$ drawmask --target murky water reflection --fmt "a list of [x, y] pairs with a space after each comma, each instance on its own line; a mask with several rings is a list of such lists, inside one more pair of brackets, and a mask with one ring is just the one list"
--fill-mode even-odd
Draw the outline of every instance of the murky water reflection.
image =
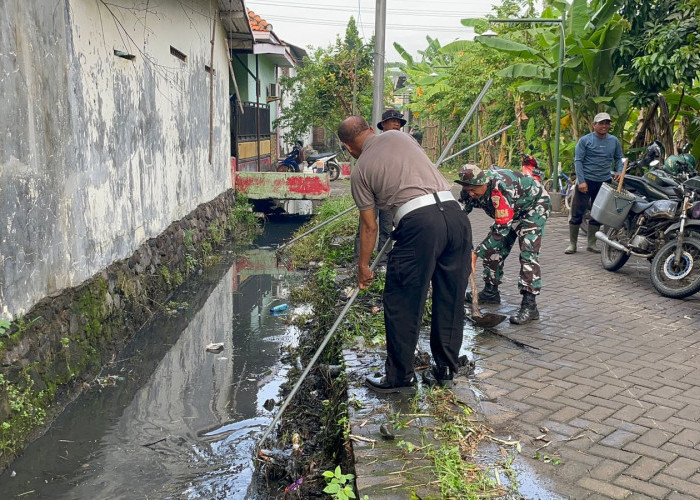
[[[252, 459], [257, 440], [274, 415], [262, 406], [268, 398], [276, 399], [287, 369], [280, 361], [280, 347], [296, 344], [297, 330], [284, 324], [284, 315], [271, 315], [269, 308], [284, 301], [298, 276], [276, 265], [274, 250], [269, 248], [225, 255], [221, 263], [185, 285], [171, 300], [188, 305], [175, 313], [158, 313], [101, 376], [117, 375], [115, 385], [95, 386], [84, 392], [56, 421], [44, 436], [33, 443], [0, 478], [2, 498], [73, 499], [115, 498], [267, 498], [254, 492]], [[223, 342], [224, 350], [215, 355], [204, 349], [210, 342]], [[285, 234], [273, 234], [272, 238], [279, 242]], [[289, 233], [299, 223], [280, 230]], [[271, 226], [272, 233], [281, 227]]]

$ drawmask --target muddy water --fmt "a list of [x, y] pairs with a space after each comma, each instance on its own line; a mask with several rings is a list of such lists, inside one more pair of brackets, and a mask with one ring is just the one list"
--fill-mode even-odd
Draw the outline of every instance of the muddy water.
[[[253, 479], [253, 456], [258, 439], [275, 414], [262, 407], [267, 399], [276, 399], [287, 368], [280, 360], [280, 347], [296, 344], [296, 330], [284, 324], [284, 316], [270, 314], [269, 308], [284, 302], [298, 275], [276, 266], [274, 249], [267, 246], [288, 236], [303, 220], [285, 219], [286, 223], [270, 224], [254, 249], [223, 253], [222, 262], [184, 284], [171, 300], [180, 304], [174, 311], [158, 313], [101, 375], [101, 384], [93, 384], [57, 419], [45, 435], [30, 445], [0, 478], [1, 498], [62, 499], [135, 498], [205, 498], [250, 499], [267, 498]], [[220, 353], [206, 352], [205, 345], [221, 341], [225, 346]]]

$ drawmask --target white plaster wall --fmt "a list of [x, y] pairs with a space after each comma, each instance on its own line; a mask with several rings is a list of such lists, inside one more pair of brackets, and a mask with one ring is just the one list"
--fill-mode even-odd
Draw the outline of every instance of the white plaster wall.
[[[213, 160], [209, 163], [210, 78], [204, 66], [210, 64], [212, 24], [216, 2], [205, 0], [57, 0], [48, 7], [44, 0], [2, 0], [0, 26], [0, 316], [11, 318], [28, 310], [38, 300], [55, 291], [78, 284], [115, 261], [130, 256], [143, 242], [161, 233], [173, 221], [181, 218], [200, 204], [211, 200], [230, 186], [228, 73], [223, 28], [217, 24], [215, 46]], [[185, 63], [170, 54], [171, 45], [187, 55]], [[114, 56], [114, 49], [136, 55], [133, 61]]]

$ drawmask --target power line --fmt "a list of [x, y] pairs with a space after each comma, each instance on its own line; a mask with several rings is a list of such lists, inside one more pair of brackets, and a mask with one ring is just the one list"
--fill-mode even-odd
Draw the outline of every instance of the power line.
[[[462, 11], [456, 10], [449, 13], [435, 9], [418, 10], [400, 9], [387, 9], [387, 15], [394, 14], [410, 17], [438, 17], [442, 18], [449, 17], [476, 17], [483, 16], [490, 11]], [[326, 5], [299, 3], [294, 3], [294, 9], [306, 9], [318, 12], [333, 11], [353, 14], [353, 10], [343, 6], [335, 5]], [[275, 7], [283, 6], [277, 2], [269, 2], [262, 0], [260, 1], [254, 1], [255, 5]], [[359, 8], [357, 11], [374, 14], [375, 8]]]

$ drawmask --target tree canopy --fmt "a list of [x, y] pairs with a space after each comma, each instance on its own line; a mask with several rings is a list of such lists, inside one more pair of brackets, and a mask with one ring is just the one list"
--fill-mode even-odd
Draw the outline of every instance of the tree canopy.
[[306, 133], [312, 126], [321, 126], [333, 134], [342, 120], [350, 114], [361, 114], [367, 117], [371, 112], [372, 91], [373, 81], [372, 76], [373, 60], [371, 44], [365, 44], [359, 36], [355, 20], [351, 17], [347, 25], [344, 39], [337, 37], [335, 44], [326, 48], [316, 48], [309, 57], [304, 59], [295, 76], [280, 79], [282, 88], [291, 98], [293, 105], [283, 110], [277, 124], [286, 128], [285, 141], [290, 142]]

